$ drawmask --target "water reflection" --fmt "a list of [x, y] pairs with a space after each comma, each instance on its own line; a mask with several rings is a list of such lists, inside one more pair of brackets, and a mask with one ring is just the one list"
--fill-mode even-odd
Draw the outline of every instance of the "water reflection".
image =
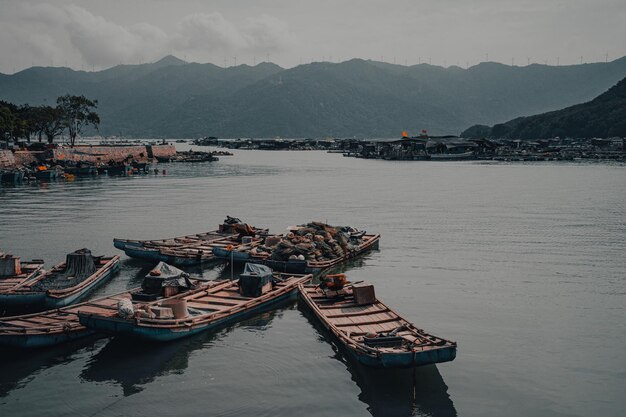
[[[186, 340], [164, 345], [155, 345], [150, 347], [150, 354], [146, 354], [146, 348], [131, 340], [117, 339], [97, 341], [106, 337], [104, 333], [69, 342], [59, 346], [30, 350], [19, 350], [7, 347], [0, 347], [0, 358], [2, 358], [2, 372], [0, 372], [0, 398], [4, 397], [14, 390], [27, 385], [40, 372], [51, 367], [69, 363], [86, 348], [96, 350], [104, 343], [108, 344], [89, 362], [94, 368], [93, 378], [88, 377], [91, 373], [87, 372], [85, 379], [91, 379], [95, 381], [107, 380], [107, 371], [113, 380], [117, 374], [126, 396], [138, 392], [134, 386], [150, 382], [154, 377], [168, 371], [184, 370], [187, 366], [186, 359], [190, 353], [210, 343], [215, 337], [215, 333], [207, 335], [199, 335]], [[123, 291], [140, 286], [144, 278], [152, 267], [143, 261], [131, 258], [121, 260], [121, 268], [115, 279], [96, 291], [92, 298]], [[192, 278], [209, 279], [230, 279], [231, 269], [222, 264], [210, 269], [199, 267], [186, 268]], [[264, 327], [272, 320], [275, 312], [263, 314], [224, 331], [219, 334], [225, 334], [240, 326]], [[242, 267], [236, 267], [233, 271], [235, 279], [242, 271]], [[136, 374], [136, 378], [128, 383], [128, 373]], [[181, 356], [180, 352], [187, 352], [187, 356]], [[167, 369], [159, 373], [159, 367]]]
[[374, 257], [381, 250], [377, 249], [373, 249], [357, 257], [341, 263], [333, 267], [326, 271], [324, 271], [324, 275], [329, 274], [346, 273], [351, 270], [360, 269], [366, 266], [368, 260]]
[[435, 365], [420, 367], [412, 369], [379, 369], [364, 366], [352, 358], [343, 346], [335, 342], [335, 338], [325, 329], [303, 303], [299, 303], [299, 309], [317, 331], [320, 339], [331, 345], [335, 354], [331, 357], [343, 363], [360, 389], [359, 400], [368, 405], [368, 410], [374, 417], [402, 416], [423, 417], [452, 417], [457, 415], [453, 402], [448, 393], [448, 388]]
[[449, 417], [457, 415], [454, 405], [447, 392], [448, 388], [436, 366], [432, 365], [410, 369], [393, 370], [369, 368], [351, 360], [344, 360], [344, 355], [338, 352], [335, 358], [345, 363], [354, 380], [362, 391], [358, 399], [367, 404], [369, 412], [374, 416], [416, 416]]
[[192, 353], [201, 349], [209, 348], [217, 341], [239, 328], [262, 330], [269, 325], [278, 313], [274, 311], [270, 311], [225, 328], [218, 332], [205, 332], [180, 340], [167, 343], [156, 343], [140, 342], [129, 338], [117, 337], [110, 339], [106, 346], [90, 359], [80, 375], [83, 380], [93, 382], [110, 382], [118, 384], [122, 387], [123, 395], [128, 396], [141, 392], [145, 387], [159, 377], [175, 373], [182, 373], [189, 367], [189, 359]]
[[24, 387], [40, 373], [45, 370], [53, 366], [68, 364], [75, 360], [76, 356], [84, 349], [90, 349], [98, 343], [97, 339], [102, 336], [95, 335], [85, 338], [69, 342], [60, 346], [38, 350], [18, 350], [6, 348], [0, 348], [0, 356], [2, 359], [2, 372], [0, 372], [0, 398], [5, 397], [12, 391]]

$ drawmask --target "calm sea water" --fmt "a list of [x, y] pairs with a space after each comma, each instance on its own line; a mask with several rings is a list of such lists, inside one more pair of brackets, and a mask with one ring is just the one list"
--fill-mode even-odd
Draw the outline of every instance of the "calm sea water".
[[[460, 343], [455, 362], [401, 372], [375, 371], [347, 362], [307, 313], [293, 304], [218, 331], [159, 346], [118, 339], [92, 339], [50, 350], [34, 352], [0, 352], [0, 415], [5, 416], [154, 416], [158, 415], [277, 416], [388, 416], [623, 416], [626, 412], [626, 166], [596, 164], [499, 164], [468, 162], [390, 162], [353, 159], [321, 152], [238, 152], [215, 163], [164, 166], [169, 175], [128, 178], [99, 178], [49, 184], [0, 188], [0, 249], [26, 257], [44, 258], [50, 267], [76, 248], [87, 247], [100, 254], [118, 253], [111, 244], [114, 237], [157, 238], [211, 230], [229, 214], [275, 231], [314, 219], [382, 233], [380, 249], [348, 267], [351, 279], [374, 282], [378, 297], [423, 329]], [[96, 294], [112, 293], [137, 286], [147, 265], [124, 257], [121, 272]], [[190, 271], [206, 278], [226, 277], [230, 271], [217, 268]]]

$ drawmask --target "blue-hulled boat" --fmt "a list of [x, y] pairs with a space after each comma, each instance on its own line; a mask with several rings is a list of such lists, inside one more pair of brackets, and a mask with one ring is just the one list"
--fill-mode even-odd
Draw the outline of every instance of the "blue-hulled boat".
[[24, 176], [24, 171], [14, 170], [12, 171], [4, 171], [1, 176], [0, 179], [1, 182], [11, 184], [18, 184], [23, 182]]
[[157, 300], [164, 298], [165, 294], [174, 289], [176, 293], [211, 285], [206, 283], [189, 281], [187, 273], [167, 265], [160, 264], [145, 277], [142, 287], [103, 297], [63, 308], [25, 315], [0, 318], [0, 346], [4, 346], [20, 348], [38, 348], [52, 346], [68, 342], [97, 333], [79, 323], [78, 311], [94, 313], [106, 313], [117, 309], [120, 301], [128, 301], [134, 298]]
[[84, 303], [58, 309], [50, 310], [38, 313], [0, 318], [0, 346], [19, 348], [39, 348], [53, 346], [65, 343], [92, 335], [97, 332], [88, 329], [80, 324], [77, 315], [79, 308], [95, 311], [109, 310], [115, 307], [120, 299], [129, 297], [132, 291], [88, 301]]
[[98, 168], [98, 173], [102, 173], [106, 172], [108, 176], [129, 176], [133, 174], [133, 167], [129, 165], [125, 164], [117, 164], [115, 165], [108, 165], [102, 166]]
[[67, 255], [66, 262], [59, 264], [48, 271], [39, 275], [33, 279], [7, 289], [0, 294], [0, 303], [4, 309], [12, 311], [32, 312], [63, 307], [76, 303], [88, 295], [100, 285], [108, 280], [119, 267], [119, 256], [107, 257], [94, 257], [88, 249], [81, 249]]
[[364, 365], [379, 368], [406, 368], [451, 361], [456, 357], [457, 343], [431, 335], [413, 325], [374, 297], [372, 286], [368, 298], [355, 293], [355, 287], [347, 287], [338, 291], [323, 290], [318, 286], [299, 284], [300, 297], [325, 328], [329, 330], [337, 342], [341, 344], [353, 358]]
[[[307, 282], [313, 277], [309, 275], [300, 275], [274, 274], [267, 268], [263, 273], [251, 274], [251, 278], [258, 278], [252, 286], [256, 293], [242, 293], [243, 289], [250, 289], [250, 281], [246, 281], [246, 285], [240, 285], [240, 280], [222, 282], [207, 288], [202, 288], [160, 301], [146, 303], [134, 302], [132, 314], [125, 313], [123, 318], [116, 310], [97, 313], [79, 310], [78, 315], [81, 324], [92, 330], [162, 342], [183, 338], [200, 332], [212, 330], [229, 323], [240, 320], [247, 316], [269, 309], [284, 301], [296, 298], [298, 284]], [[266, 279], [268, 272], [270, 279]]]
[[38, 180], [45, 181], [52, 181], [58, 178], [58, 171], [55, 169], [48, 169], [44, 170], [36, 170], [33, 172], [33, 176]]
[[139, 174], [145, 174], [149, 172], [152, 165], [148, 162], [142, 162], [134, 161], [130, 164], [134, 171], [135, 171]]
[[212, 252], [215, 247], [235, 247], [244, 252], [260, 244], [267, 233], [267, 229], [257, 229], [241, 222], [239, 219], [228, 217], [217, 230], [196, 234], [156, 240], [136, 240], [115, 238], [113, 242], [116, 248], [124, 251], [127, 256], [152, 262], [163, 262], [177, 266], [190, 266], [213, 262], [217, 260]]
[[76, 176], [98, 176], [98, 168], [94, 165], [77, 165], [75, 166], [66, 166], [64, 169], [64, 173]]
[[35, 260], [28, 262], [21, 262], [19, 257], [7, 254], [0, 253], [0, 314], [11, 311], [11, 305], [10, 300], [14, 291], [30, 284], [43, 272], [44, 260]]

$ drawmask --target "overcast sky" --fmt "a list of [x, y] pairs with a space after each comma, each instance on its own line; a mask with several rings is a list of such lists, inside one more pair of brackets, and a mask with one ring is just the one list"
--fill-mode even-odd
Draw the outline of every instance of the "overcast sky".
[[604, 61], [607, 53], [609, 61], [626, 55], [626, 0], [386, 0], [360, 0], [356, 1], [326, 0], [305, 1], [293, 0], [176, 0], [62, 0], [50, 1], [26, 0], [0, 0], [0, 72], [11, 73], [33, 65], [48, 66], [68, 66], [76, 69], [95, 70], [123, 63], [152, 62], [170, 53], [188, 61], [214, 63], [218, 65], [253, 64], [269, 59], [284, 67], [324, 60], [337, 62], [356, 57], [411, 65], [419, 62], [440, 65], [474, 65], [487, 59], [508, 64], [525, 65], [529, 62], [559, 64]]

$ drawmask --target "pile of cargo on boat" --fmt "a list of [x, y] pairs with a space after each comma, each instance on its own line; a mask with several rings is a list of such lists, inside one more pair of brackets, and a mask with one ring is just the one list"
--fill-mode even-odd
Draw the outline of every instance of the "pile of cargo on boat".
[[319, 261], [325, 261], [344, 256], [358, 249], [364, 240], [365, 232], [346, 226], [339, 226], [335, 227], [319, 222], [312, 222], [305, 225], [294, 227], [283, 237], [268, 237], [263, 244], [251, 250], [251, 255], [269, 255], [272, 260], [281, 261], [296, 260]]
[[257, 244], [246, 247], [242, 245], [221, 247], [215, 246], [212, 251], [216, 258], [232, 262], [253, 262], [266, 265], [277, 271], [288, 273], [318, 273], [378, 247], [380, 234], [370, 234], [347, 226], [335, 227], [319, 222], [312, 222], [304, 225], [290, 227], [285, 235], [270, 235], [260, 236], [263, 240]]

